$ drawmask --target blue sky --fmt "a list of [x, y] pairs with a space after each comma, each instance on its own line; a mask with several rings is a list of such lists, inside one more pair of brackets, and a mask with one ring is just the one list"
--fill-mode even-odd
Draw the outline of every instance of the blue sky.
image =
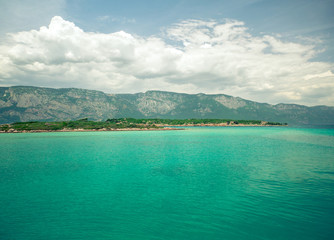
[[[95, 89], [110, 92], [134, 92], [154, 89], [193, 93], [199, 92], [214, 93], [224, 93], [268, 103], [291, 102], [309, 105], [325, 104], [334, 106], [334, 80], [333, 76], [334, 52], [334, 0], [245, 0], [225, 1], [212, 0], [202, 1], [196, 0], [170, 1], [154, 0], [144, 1], [71, 0], [40, 1], [34, 0], [0, 0], [0, 48], [3, 60], [0, 64], [0, 85], [33, 85], [51, 87], [77, 87]], [[84, 41], [92, 44], [91, 48], [98, 56], [89, 52], [79, 55], [86, 51]], [[83, 73], [92, 62], [99, 63], [97, 67], [84, 74]], [[47, 28], [42, 32], [41, 27]], [[218, 29], [222, 29], [218, 35]]]

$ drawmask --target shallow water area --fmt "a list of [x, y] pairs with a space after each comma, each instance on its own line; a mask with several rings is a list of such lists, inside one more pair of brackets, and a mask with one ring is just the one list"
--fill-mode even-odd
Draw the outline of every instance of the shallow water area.
[[0, 239], [197, 239], [334, 239], [332, 228], [334, 224], [334, 129], [320, 128], [254, 127], [190, 127], [183, 131], [98, 132], [28, 133], [0, 134]]

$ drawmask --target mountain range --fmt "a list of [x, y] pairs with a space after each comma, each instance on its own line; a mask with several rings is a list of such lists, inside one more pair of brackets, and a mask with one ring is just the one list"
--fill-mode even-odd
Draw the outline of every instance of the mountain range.
[[111, 118], [131, 117], [136, 118], [164, 118], [177, 119], [200, 118], [215, 118], [245, 120], [258, 120], [279, 122], [286, 123], [293, 125], [316, 124], [321, 125], [334, 124], [334, 107], [324, 106], [317, 106], [311, 107], [294, 104], [278, 104], [274, 105], [256, 102], [223, 94], [189, 94], [160, 91], [148, 91], [144, 93], [126, 94], [108, 94], [100, 91], [72, 88], [63, 88], [59, 89], [25, 86], [17, 86], [13, 87], [0, 87], [0, 123], [9, 123], [21, 121], [50, 121], [73, 120], [84, 118], [88, 118], [92, 120], [105, 120]]

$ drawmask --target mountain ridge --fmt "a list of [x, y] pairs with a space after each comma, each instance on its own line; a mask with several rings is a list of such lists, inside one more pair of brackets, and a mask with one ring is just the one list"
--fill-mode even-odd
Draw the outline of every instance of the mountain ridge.
[[174, 119], [201, 118], [217, 118], [247, 120], [259, 120], [281, 122], [300, 125], [307, 124], [334, 124], [334, 107], [321, 105], [309, 107], [304, 105], [279, 103], [274, 105], [266, 103], [261, 103], [245, 99], [224, 94], [208, 94], [200, 93], [196, 94], [180, 93], [157, 90], [150, 90], [145, 92], [135, 93], [109, 94], [102, 91], [77, 88], [49, 88], [30, 86], [15, 86], [11, 87], [0, 87], [0, 123], [8, 123], [18, 121], [48, 121], [71, 120], [87, 117], [93, 120], [105, 120], [109, 118], [131, 117], [138, 118], [170, 118]]

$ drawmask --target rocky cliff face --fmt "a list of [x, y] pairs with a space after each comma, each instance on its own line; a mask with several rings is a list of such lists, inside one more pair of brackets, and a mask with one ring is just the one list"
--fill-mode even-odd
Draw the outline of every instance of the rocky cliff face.
[[10, 88], [2, 88], [0, 92], [0, 118], [1, 122], [20, 121], [43, 120], [49, 121], [63, 119], [65, 120], [76, 119], [86, 115], [91, 118], [98, 119], [103, 119], [110, 116], [110, 113], [114, 112], [117, 108], [113, 103], [114, 97], [108, 96], [102, 92], [77, 89], [53, 89], [29, 87], [14, 87]]
[[129, 117], [140, 118], [213, 118], [247, 119], [286, 122], [290, 124], [334, 124], [334, 107], [321, 106], [313, 107], [291, 104], [282, 104], [272, 105], [264, 103], [259, 103], [221, 94], [216, 95], [196, 94], [183, 94], [170, 92], [154, 91], [149, 91], [145, 93], [129, 94], [108, 94], [98, 91], [71, 88], [65, 89], [39, 88], [37, 87], [2, 87], [0, 90], [0, 123], [8, 123], [18, 121], [31, 121], [38, 120], [49, 121], [79, 119], [87, 117], [93, 120], [105, 120], [109, 118]]

